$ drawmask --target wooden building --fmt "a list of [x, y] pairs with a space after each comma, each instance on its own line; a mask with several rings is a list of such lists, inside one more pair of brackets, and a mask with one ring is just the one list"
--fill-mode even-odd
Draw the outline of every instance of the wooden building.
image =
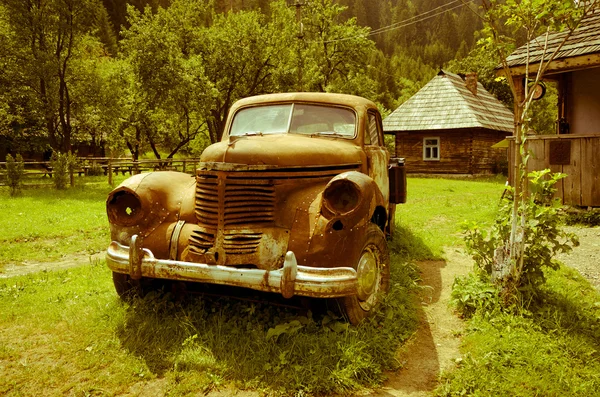
[[408, 173], [449, 174], [486, 174], [497, 173], [502, 163], [507, 164], [506, 149], [497, 149], [491, 147], [513, 133], [513, 116], [510, 110], [488, 92], [477, 81], [477, 76], [474, 72], [464, 77], [441, 70], [437, 75], [412, 97], [399, 107], [383, 121], [384, 133], [395, 135], [396, 156], [404, 158]]
[[[543, 75], [543, 80], [557, 83], [558, 91], [558, 117], [556, 135], [528, 135], [526, 145], [531, 154], [528, 164], [528, 171], [550, 169], [554, 172], [562, 172], [569, 175], [557, 184], [557, 196], [561, 198], [564, 204], [589, 207], [600, 207], [600, 9], [583, 18], [578, 28], [574, 30]], [[524, 45], [519, 48], [507, 58], [510, 71], [522, 101], [524, 97], [524, 91], [527, 49]], [[535, 76], [544, 52], [543, 48], [544, 38], [540, 37], [530, 43], [529, 74]], [[570, 31], [562, 31], [550, 35], [546, 54], [552, 54]], [[514, 140], [509, 149], [514, 154]], [[510, 180], [513, 182], [512, 167], [508, 167], [511, 171]]]

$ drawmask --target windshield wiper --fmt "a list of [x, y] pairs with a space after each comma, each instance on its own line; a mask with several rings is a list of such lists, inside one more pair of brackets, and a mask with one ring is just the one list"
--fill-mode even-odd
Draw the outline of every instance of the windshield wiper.
[[313, 133], [309, 136], [313, 137], [318, 136], [325, 136], [342, 137], [346, 137], [348, 136], [334, 131], [320, 131], [318, 132]]

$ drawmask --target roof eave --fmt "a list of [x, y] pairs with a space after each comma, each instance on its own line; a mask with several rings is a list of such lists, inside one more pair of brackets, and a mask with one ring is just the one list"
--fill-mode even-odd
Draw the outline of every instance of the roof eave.
[[[600, 53], [592, 53], [594, 54], [589, 54], [553, 60], [546, 68], [544, 75], [549, 75], [563, 73], [595, 67], [600, 67]], [[510, 75], [514, 77], [521, 77], [526, 75], [527, 67], [525, 64], [517, 64], [509, 67]], [[537, 72], [540, 66], [539, 62], [529, 64], [529, 75]], [[497, 68], [496, 71], [497, 76], [506, 76], [504, 68]]]

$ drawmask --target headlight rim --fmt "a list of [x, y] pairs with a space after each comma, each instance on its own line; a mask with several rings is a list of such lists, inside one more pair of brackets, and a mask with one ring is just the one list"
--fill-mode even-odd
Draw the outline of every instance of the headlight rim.
[[[360, 207], [363, 197], [362, 192], [358, 184], [351, 180], [345, 178], [331, 181], [322, 193], [323, 205], [330, 214], [337, 217], [340, 216], [345, 216], [351, 213]], [[340, 193], [339, 191], [349, 186], [354, 196], [351, 200], [353, 202], [351, 207], [335, 205], [334, 206], [333, 199], [337, 193], [338, 197]], [[338, 191], [333, 194], [332, 191]]]
[[[111, 192], [106, 202], [107, 215], [110, 223], [116, 225], [126, 227], [134, 226], [140, 224], [145, 215], [145, 212], [143, 202], [140, 196], [134, 191], [127, 187], [122, 187]], [[127, 213], [128, 209], [132, 211], [131, 213]]]

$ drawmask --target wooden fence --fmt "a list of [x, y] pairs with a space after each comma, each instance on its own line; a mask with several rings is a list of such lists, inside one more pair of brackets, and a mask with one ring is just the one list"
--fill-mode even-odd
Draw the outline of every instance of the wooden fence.
[[[133, 160], [129, 158], [87, 157], [77, 158], [77, 166], [72, 170], [71, 181], [76, 174], [80, 177], [92, 175], [103, 175], [107, 177], [109, 184], [112, 184], [113, 175], [123, 174], [134, 175], [143, 172], [166, 171], [178, 171], [193, 174], [199, 162], [199, 158], [147, 160]], [[50, 161], [24, 161], [24, 168], [25, 170], [23, 186], [45, 184], [53, 174], [52, 166]], [[5, 186], [7, 183], [7, 173], [6, 162], [0, 162], [0, 186]]]

